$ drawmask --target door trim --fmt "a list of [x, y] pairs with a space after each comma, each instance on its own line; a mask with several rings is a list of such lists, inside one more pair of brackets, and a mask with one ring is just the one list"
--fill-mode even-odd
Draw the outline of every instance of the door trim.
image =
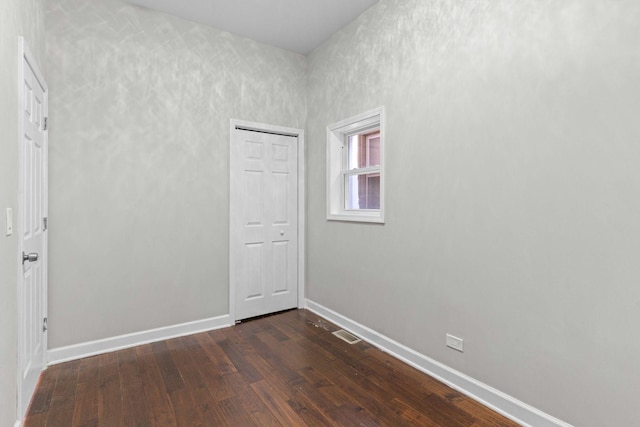
[[[24, 162], [22, 146], [22, 140], [24, 133], [24, 94], [23, 87], [26, 67], [30, 67], [43, 90], [43, 116], [48, 118], [48, 88], [42, 72], [24, 37], [19, 37], [19, 67], [18, 76], [19, 80], [18, 125], [19, 170], [17, 228], [18, 249], [16, 259], [18, 267], [17, 293], [18, 309], [17, 327], [18, 331], [17, 372], [17, 413], [19, 421], [23, 419], [32, 396], [25, 402], [23, 396], [22, 368], [24, 363], [24, 357], [22, 350], [25, 338], [21, 319], [23, 315], [22, 294], [24, 288], [22, 270], [22, 258], [24, 229], [23, 214], [25, 207], [22, 202], [22, 195], [24, 191], [23, 175], [24, 171]], [[43, 273], [42, 294], [42, 318], [47, 317], [48, 285], [48, 230], [43, 230], [42, 269]], [[43, 215], [48, 218], [48, 130], [44, 129], [43, 142], [44, 146], [42, 171], [43, 175]], [[46, 367], [48, 347], [48, 334], [44, 332], [42, 341], [43, 349], [43, 356], [42, 365]]]
[[[298, 308], [305, 308], [305, 188], [305, 151], [304, 130], [233, 119], [231, 119], [229, 140], [230, 154], [230, 165], [229, 174], [231, 178], [233, 167], [231, 153], [231, 146], [234, 142], [234, 133], [238, 130], [245, 130], [270, 133], [296, 137], [298, 146], [297, 152], [298, 156], [297, 166], [298, 170], [298, 231], [298, 252], [297, 303]], [[235, 228], [230, 213], [229, 220], [229, 314], [232, 325], [236, 322], [235, 303], [235, 270], [236, 262], [232, 244], [233, 233]], [[229, 213], [234, 200], [234, 195], [230, 184]]]

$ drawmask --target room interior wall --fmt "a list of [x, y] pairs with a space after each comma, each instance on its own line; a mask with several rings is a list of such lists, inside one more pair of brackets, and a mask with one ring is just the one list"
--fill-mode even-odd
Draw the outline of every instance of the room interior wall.
[[55, 348], [228, 314], [229, 176], [229, 122], [231, 118], [303, 129], [306, 116], [306, 57], [201, 25], [113, 0], [60, 0], [46, 3], [48, 76], [50, 89], [50, 200], [49, 345]]
[[17, 225], [18, 211], [18, 114], [19, 105], [18, 76], [19, 62], [18, 37], [23, 36], [40, 65], [44, 68], [45, 41], [44, 36], [44, 8], [42, 0], [5, 0], [0, 3], [0, 187], [0, 274], [0, 385], [0, 425], [13, 425], [17, 419], [16, 409], [18, 309], [17, 304], [18, 270], [18, 234], [15, 230], [11, 236], [6, 236], [5, 217], [7, 208], [13, 209], [13, 222]]
[[[640, 322], [639, 203], [640, 66], [640, 4], [632, 1], [517, 1], [382, 0], [309, 56], [307, 103], [307, 298], [568, 423], [583, 426], [616, 426], [637, 424], [636, 401], [640, 391], [640, 344], [634, 339]], [[326, 126], [381, 105], [387, 109], [385, 225], [326, 221]], [[445, 347], [445, 333], [464, 338], [464, 354]]]

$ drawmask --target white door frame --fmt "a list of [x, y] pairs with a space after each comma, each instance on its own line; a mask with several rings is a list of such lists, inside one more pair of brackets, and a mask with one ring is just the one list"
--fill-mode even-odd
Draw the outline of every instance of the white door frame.
[[[305, 157], [304, 130], [300, 129], [277, 126], [253, 122], [230, 119], [230, 148], [234, 141], [234, 134], [237, 129], [278, 134], [296, 137], [298, 148], [298, 159], [297, 163], [298, 173], [298, 262], [297, 290], [298, 294], [298, 308], [305, 308]], [[235, 275], [236, 259], [232, 249], [235, 226], [230, 214], [229, 263], [229, 313], [231, 322], [236, 323], [235, 302]], [[234, 195], [230, 185], [230, 208], [238, 195]], [[232, 164], [233, 160], [230, 153], [230, 176], [236, 165]]]
[[[23, 285], [22, 263], [23, 241], [24, 230], [23, 215], [25, 207], [22, 201], [22, 195], [25, 190], [23, 181], [24, 165], [22, 141], [24, 133], [24, 93], [23, 89], [26, 67], [30, 67], [38, 81], [44, 90], [43, 109], [43, 117], [48, 117], [48, 88], [44, 76], [39, 67], [36, 60], [24, 38], [19, 36], [19, 100], [18, 104], [19, 121], [18, 126], [19, 136], [18, 140], [19, 148], [19, 166], [18, 207], [17, 221], [18, 225], [18, 249], [16, 259], [18, 267], [18, 287], [17, 291], [18, 321], [17, 384], [17, 411], [18, 419], [22, 420], [31, 400], [24, 402], [23, 393], [22, 371], [24, 363], [24, 357], [22, 350], [25, 337], [21, 319], [23, 315], [22, 299]], [[43, 277], [42, 289], [43, 307], [42, 319], [47, 318], [48, 282], [48, 233], [46, 229], [43, 233], [43, 249], [40, 258], [42, 263]], [[43, 156], [43, 215], [48, 218], [48, 133], [45, 127], [43, 138], [44, 149]], [[43, 366], [46, 366], [48, 344], [47, 339], [48, 333], [43, 333]]]

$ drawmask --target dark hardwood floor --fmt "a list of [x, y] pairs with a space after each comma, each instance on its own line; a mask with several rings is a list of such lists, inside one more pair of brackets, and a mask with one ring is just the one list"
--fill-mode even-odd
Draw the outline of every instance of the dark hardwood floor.
[[150, 344], [52, 366], [43, 373], [29, 410], [24, 427], [49, 426], [53, 427], [82, 426], [333, 426], [481, 426], [508, 427], [517, 425], [439, 382], [363, 342], [349, 345], [331, 334], [337, 327], [307, 310], [294, 310], [245, 322], [233, 327]]

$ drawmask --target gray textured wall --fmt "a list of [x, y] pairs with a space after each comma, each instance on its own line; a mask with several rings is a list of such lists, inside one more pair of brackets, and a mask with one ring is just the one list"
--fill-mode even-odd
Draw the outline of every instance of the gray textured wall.
[[[637, 426], [637, 400], [640, 395], [640, 344], [635, 340], [640, 322], [640, 173], [640, 119], [640, 3], [636, 1], [383, 0], [313, 53], [309, 58], [307, 139], [308, 183], [307, 251], [308, 297], [431, 357], [561, 419], [579, 426]], [[384, 104], [387, 114], [386, 162], [386, 225], [328, 222], [325, 218], [325, 134], [327, 125]], [[465, 339], [464, 354], [445, 348], [445, 332]]]
[[[308, 297], [427, 355], [568, 422], [582, 426], [633, 425], [635, 400], [640, 393], [640, 346], [632, 340], [640, 320], [640, 265], [635, 258], [640, 245], [639, 195], [640, 61], [640, 4], [634, 1], [455, 1], [383, 0], [306, 59], [208, 28], [109, 0], [47, 2], [48, 79], [51, 91], [50, 346], [55, 347], [228, 313], [228, 119], [232, 117], [294, 127], [307, 127], [308, 172]], [[327, 222], [325, 218], [325, 131], [328, 124], [383, 104], [387, 112], [387, 222], [384, 226]], [[2, 156], [0, 195], [7, 205], [15, 202], [15, 171]], [[3, 261], [15, 253], [15, 240], [2, 238], [0, 279], [16, 277]], [[444, 334], [449, 332], [465, 338], [465, 354], [445, 349]], [[15, 288], [2, 286], [2, 305], [15, 296]], [[3, 362], [16, 347], [0, 347]], [[12, 340], [16, 329], [1, 328], [0, 333]], [[11, 46], [2, 39], [2, 59]], [[13, 108], [2, 97], [1, 109]], [[11, 76], [2, 76], [3, 91]]]
[[[17, 258], [18, 242], [17, 222], [18, 216], [18, 117], [19, 102], [18, 81], [18, 37], [23, 36], [44, 72], [44, 52], [45, 48], [44, 31], [44, 9], [43, 2], [39, 0], [3, 0], [0, 4], [0, 222], [0, 391], [0, 425], [13, 425], [17, 419], [16, 408], [17, 362], [17, 339], [18, 319], [17, 296], [18, 262]], [[6, 237], [5, 220], [6, 208], [13, 208], [14, 232], [12, 236]]]
[[50, 138], [50, 246], [49, 311], [51, 348], [228, 314], [229, 118], [233, 118], [303, 128], [305, 121], [306, 58], [187, 21], [112, 0], [59, 0], [47, 3], [47, 51], [51, 117]]

